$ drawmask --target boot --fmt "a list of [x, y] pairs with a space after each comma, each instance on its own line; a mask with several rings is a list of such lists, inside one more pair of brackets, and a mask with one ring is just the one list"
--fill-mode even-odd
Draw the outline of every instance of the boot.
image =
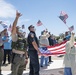
[[4, 75], [2, 74], [1, 73], [1, 69], [0, 71], [0, 75]]

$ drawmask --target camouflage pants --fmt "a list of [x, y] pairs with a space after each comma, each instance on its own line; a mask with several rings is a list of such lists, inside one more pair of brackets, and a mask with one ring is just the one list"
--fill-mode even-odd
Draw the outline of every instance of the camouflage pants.
[[22, 75], [25, 65], [25, 57], [24, 56], [22, 57], [15, 55], [13, 62], [11, 66], [12, 73], [10, 74], [13, 75]]
[[1, 73], [1, 68], [3, 57], [4, 54], [3, 53], [2, 49], [0, 49], [0, 75]]

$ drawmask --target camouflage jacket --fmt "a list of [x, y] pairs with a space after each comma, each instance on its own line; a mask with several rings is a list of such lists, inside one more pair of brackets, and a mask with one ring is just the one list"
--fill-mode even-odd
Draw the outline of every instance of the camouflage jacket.
[[18, 40], [15, 42], [12, 41], [12, 49], [15, 49], [20, 51], [24, 51], [25, 53], [27, 46], [26, 41], [27, 40], [19, 37], [18, 36]]

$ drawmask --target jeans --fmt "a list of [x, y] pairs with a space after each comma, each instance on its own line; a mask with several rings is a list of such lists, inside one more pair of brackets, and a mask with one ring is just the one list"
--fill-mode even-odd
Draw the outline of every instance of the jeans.
[[72, 75], [71, 68], [67, 67], [65, 67], [64, 70], [64, 75]]
[[43, 66], [44, 65], [44, 61], [45, 62], [45, 66], [48, 66], [48, 57], [42, 56], [41, 57], [41, 66]]
[[11, 55], [11, 51], [13, 50], [10, 49], [4, 49], [4, 58], [3, 62], [5, 65], [6, 61], [7, 54], [8, 56], [8, 63], [10, 63], [11, 58], [10, 60]]

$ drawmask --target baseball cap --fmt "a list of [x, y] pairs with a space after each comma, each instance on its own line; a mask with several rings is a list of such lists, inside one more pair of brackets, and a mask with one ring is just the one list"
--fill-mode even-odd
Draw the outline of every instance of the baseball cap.
[[32, 26], [31, 24], [28, 28], [30, 31], [30, 28], [34, 28], [33, 24]]

